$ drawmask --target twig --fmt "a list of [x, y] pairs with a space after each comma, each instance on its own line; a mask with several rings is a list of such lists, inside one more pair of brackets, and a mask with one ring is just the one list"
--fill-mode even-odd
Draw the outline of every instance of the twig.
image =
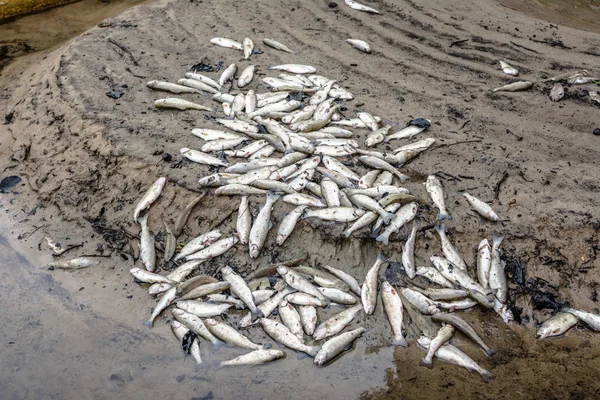
[[533, 52], [537, 54], [539, 54], [536, 50], [520, 45], [512, 41], [510, 41], [510, 43], [517, 47]]
[[239, 209], [238, 208], [237, 206], [230, 211], [222, 218], [209, 229], [209, 231], [213, 230], [219, 226], [226, 220], [235, 212]]
[[472, 176], [462, 175], [460, 174], [457, 176], [463, 179], [466, 179], [472, 180], [476, 179]]
[[462, 39], [464, 40], [459, 40], [452, 42], [449, 46], [450, 48], [454, 46], [468, 41], [470, 39]]
[[519, 171], [519, 174], [522, 178], [524, 180], [527, 182], [534, 182], [534, 180], [528, 180], [524, 175], [523, 171]]
[[504, 183], [505, 181], [509, 175], [507, 171], [504, 171], [504, 172], [501, 178], [498, 182], [495, 187], [494, 194], [495, 192], [495, 199], [497, 200], [501, 203], [499, 199], [500, 188], [503, 182]]
[[457, 142], [446, 144], [441, 144], [436, 147], [437, 148], [447, 147], [451, 146], [465, 143], [482, 142], [482, 140], [480, 139], [476, 139], [474, 140], [459, 141]]
[[139, 65], [135, 58], [132, 54], [127, 48], [111, 38], [110, 37], [107, 41], [120, 49], [125, 53], [128, 54], [132, 61], [135, 66], [137, 66]]
[[461, 179], [458, 177], [442, 171], [438, 171], [437, 173], [436, 171], [436, 175], [445, 175], [457, 181], [461, 182]]
[[44, 225], [40, 225], [42, 226], [37, 227], [31, 232], [19, 235], [18, 235], [17, 239], [21, 240], [29, 237], [34, 233], [38, 231], [40, 229], [46, 226]]
[[72, 245], [66, 248], [61, 252], [59, 254], [53, 253], [52, 256], [57, 257], [61, 256], [69, 251], [74, 249], [77, 248], [82, 247], [84, 243], [80, 243], [82, 244]]
[[464, 128], [466, 128], [464, 127], [472, 121], [470, 120], [466, 120], [468, 121], [465, 121], [461, 127], [458, 129], [461, 130]]

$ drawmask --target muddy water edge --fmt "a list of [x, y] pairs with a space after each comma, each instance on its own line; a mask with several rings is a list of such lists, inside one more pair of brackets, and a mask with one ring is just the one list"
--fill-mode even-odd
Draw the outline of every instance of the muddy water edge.
[[[184, 358], [162, 318], [154, 330], [148, 331], [140, 323], [154, 302], [129, 279], [115, 280], [85, 271], [78, 273], [40, 271], [38, 267], [51, 258], [39, 233], [54, 222], [49, 217], [62, 211], [45, 204], [44, 220], [37, 219], [34, 206], [21, 210], [15, 206], [24, 196], [33, 196], [29, 187], [15, 188], [16, 194], [0, 194], [3, 209], [0, 245], [3, 251], [0, 303], [6, 306], [0, 315], [2, 344], [0, 387], [7, 398], [141, 398], [150, 396], [194, 398], [274, 398], [284, 393], [290, 399], [323, 396], [334, 398], [526, 398], [592, 398], [599, 393], [600, 350], [596, 336], [587, 330], [573, 331], [563, 338], [540, 342], [534, 339], [534, 322], [506, 327], [491, 313], [471, 312], [462, 314], [500, 351], [493, 359], [486, 359], [478, 349], [458, 334], [455, 343], [498, 375], [490, 385], [483, 384], [476, 374], [468, 374], [454, 366], [437, 363], [432, 371], [416, 366], [424, 353], [414, 345], [405, 350], [379, 346], [386, 340], [387, 321], [382, 317], [367, 323], [372, 330], [365, 340], [359, 341], [355, 350], [325, 369], [314, 369], [310, 359], [298, 360], [293, 356], [269, 366], [252, 369], [224, 370], [194, 370], [192, 361]], [[0, 36], [6, 61], [23, 64], [38, 62], [49, 51], [67, 39], [138, 2], [110, 3], [111, 10], [103, 3], [85, 1], [25, 18], [0, 27]], [[514, 237], [506, 250], [517, 258], [527, 254], [541, 255], [558, 264], [557, 275], [564, 276], [559, 264], [566, 258], [559, 247], [550, 248], [523, 234], [521, 243]], [[339, 247], [329, 241], [314, 251], [322, 260], [341, 250], [359, 253], [352, 265], [373, 262], [376, 252], [361, 252], [360, 244]], [[63, 235], [71, 243], [79, 243], [86, 230], [83, 224], [63, 224]], [[110, 259], [103, 263], [108, 275], [126, 276], [130, 263]], [[559, 235], [598, 241], [595, 227], [573, 229]], [[589, 247], [573, 239], [565, 245], [568, 258], [573, 259], [587, 253]], [[577, 284], [578, 290], [561, 289], [556, 291], [584, 301], [592, 294], [593, 287]], [[216, 356], [203, 347], [207, 362], [240, 354], [233, 349], [226, 349]], [[218, 215], [203, 213], [197, 223], [204, 228]], [[478, 234], [462, 233], [462, 243], [476, 243], [481, 239]], [[84, 239], [86, 250], [103, 243], [99, 236]], [[320, 241], [320, 233], [306, 230], [307, 242]], [[79, 14], [63, 13], [63, 21], [55, 17], [70, 8], [84, 7]], [[548, 238], [556, 234], [555, 228], [549, 224], [541, 229]], [[528, 265], [528, 277], [535, 276], [537, 256]], [[0, 86], [9, 87], [11, 75], [0, 75]], [[26, 18], [35, 25], [50, 28], [42, 32], [30, 28]], [[258, 333], [255, 341], [271, 341]], [[598, 32], [593, 22], [586, 30]], [[511, 286], [516, 292], [520, 289], [513, 279]], [[111, 297], [118, 299], [118, 308], [110, 301]], [[69, 15], [87, 15], [82, 20]], [[376, 314], [382, 315], [379, 304]]]

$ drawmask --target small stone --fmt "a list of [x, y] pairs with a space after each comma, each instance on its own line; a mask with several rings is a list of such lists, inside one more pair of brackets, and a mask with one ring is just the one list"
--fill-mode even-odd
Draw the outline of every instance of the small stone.
[[599, 136], [600, 136], [600, 128], [596, 128], [593, 130], [593, 134]]

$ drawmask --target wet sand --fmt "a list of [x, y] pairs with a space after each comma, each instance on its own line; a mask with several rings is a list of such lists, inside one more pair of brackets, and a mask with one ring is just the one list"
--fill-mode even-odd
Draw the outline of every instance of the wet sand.
[[[423, 353], [414, 345], [405, 350], [388, 347], [390, 333], [379, 303], [374, 317], [363, 322], [370, 329], [354, 350], [323, 370], [313, 367], [309, 358], [298, 361], [291, 350], [286, 360], [258, 368], [195, 371], [191, 359], [184, 359], [163, 315], [151, 331], [141, 325], [155, 303], [129, 276], [137, 241], [124, 240], [118, 233], [137, 234], [137, 227], [129, 222], [133, 206], [146, 187], [162, 173], [170, 178], [164, 194], [153, 208], [149, 225], [156, 234], [162, 229], [161, 219], [172, 219], [195, 194], [195, 180], [208, 172], [203, 166], [160, 162], [162, 151], [176, 156], [180, 147], [191, 143], [189, 128], [207, 124], [202, 114], [158, 112], [150, 103], [161, 95], [148, 91], [144, 82], [156, 78], [174, 80], [205, 56], [212, 62], [239, 62], [239, 55], [207, 44], [212, 35], [243, 37], [259, 22], [268, 21], [252, 37], [276, 37], [301, 52], [294, 58], [268, 50], [252, 59], [264, 73], [268, 64], [296, 61], [314, 64], [358, 95], [349, 109], [363, 106], [396, 123], [424, 115], [437, 123], [427, 132], [443, 146], [431, 149], [402, 170], [414, 178], [408, 187], [423, 199], [427, 195], [419, 183], [430, 172], [442, 172], [453, 219], [449, 224], [452, 239], [472, 265], [477, 242], [495, 231], [505, 234], [504, 254], [520, 258], [525, 265], [525, 279], [547, 279], [558, 299], [589, 310], [598, 306], [590, 297], [600, 279], [594, 248], [597, 241], [596, 161], [600, 147], [591, 132], [597, 125], [598, 108], [591, 105], [585, 93], [594, 86], [571, 86], [564, 102], [550, 103], [544, 78], [570, 69], [596, 68], [599, 36], [563, 27], [557, 28], [492, 3], [466, 2], [450, 7], [425, 1], [373, 3], [385, 13], [377, 18], [348, 10], [341, 1], [335, 11], [318, 1], [304, 7], [259, 2], [243, 8], [235, 2], [201, 3], [172, 2], [132, 9], [50, 53], [21, 57], [1, 71], [0, 108], [14, 112], [13, 122], [0, 126], [3, 173], [22, 176], [25, 181], [10, 194], [0, 194], [7, 224], [2, 243], [8, 261], [3, 271], [2, 304], [16, 303], [0, 315], [5, 346], [0, 374], [7, 398], [86, 398], [170, 396], [197, 398], [253, 398], [326, 396], [334, 398], [380, 397], [435, 398], [542, 398], [595, 397], [599, 389], [598, 337], [587, 330], [572, 330], [563, 338], [539, 342], [534, 339], [535, 325], [551, 314], [532, 310], [531, 293], [511, 279], [511, 297], [525, 318], [522, 324], [504, 325], [495, 314], [478, 311], [462, 313], [500, 353], [490, 360], [460, 335], [454, 342], [498, 376], [489, 385], [458, 367], [437, 363], [432, 371], [417, 366]], [[260, 260], [251, 263], [242, 247], [208, 264], [204, 272], [211, 273], [227, 262], [246, 272], [273, 261], [291, 258], [302, 248], [310, 250], [310, 263], [331, 263], [362, 278], [380, 250], [397, 259], [404, 230], [388, 248], [379, 248], [363, 234], [350, 241], [337, 241], [341, 227], [302, 224], [282, 249], [272, 245], [272, 236]], [[43, 239], [44, 233], [63, 243], [85, 243], [69, 255], [114, 253], [97, 268], [73, 273], [37, 269], [51, 258]], [[194, 211], [182, 240], [215, 227], [231, 230], [238, 201], [210, 196]], [[508, 82], [496, 66], [498, 54], [518, 66], [524, 78], [539, 82], [532, 92], [490, 95], [486, 89]], [[494, 227], [471, 214], [460, 198], [463, 189], [492, 202], [504, 220]], [[367, 39], [376, 51], [367, 56], [343, 47], [342, 39], [351, 34]], [[423, 264], [439, 245], [430, 231], [418, 238], [417, 260]], [[215, 360], [241, 354], [233, 348], [215, 355], [203, 347], [208, 366]], [[423, 226], [435, 221], [435, 211], [426, 207], [417, 219]], [[105, 96], [105, 92], [116, 87], [125, 89], [125, 97], [118, 102]], [[202, 11], [216, 26], [199, 26], [196, 17]], [[495, 200], [494, 192], [504, 170], [510, 173]], [[531, 40], [559, 39], [568, 49]], [[289, 208], [279, 205], [274, 216], [278, 222]], [[108, 42], [109, 38], [128, 49], [130, 54]], [[269, 341], [254, 330], [256, 341]]]

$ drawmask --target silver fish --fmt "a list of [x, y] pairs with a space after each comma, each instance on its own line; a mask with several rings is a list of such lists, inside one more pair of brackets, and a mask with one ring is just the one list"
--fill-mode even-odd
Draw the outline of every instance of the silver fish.
[[245, 98], [245, 110], [246, 114], [249, 114], [253, 112], [256, 108], [257, 101], [256, 97], [255, 92], [254, 90], [249, 90], [246, 95]]
[[234, 97], [233, 95], [225, 93], [215, 93], [213, 96], [213, 100], [223, 103], [230, 103], [233, 101]]
[[454, 333], [454, 327], [451, 325], [443, 325], [438, 331], [435, 337], [430, 342], [426, 356], [419, 362], [419, 365], [424, 366], [428, 368], [433, 368], [433, 359], [434, 355], [440, 347], [450, 340]]
[[494, 93], [502, 91], [511, 92], [520, 91], [530, 89], [533, 85], [533, 83], [526, 81], [518, 81], [520, 82], [515, 82], [510, 84], [495, 88], [490, 91]]
[[496, 214], [488, 204], [465, 192], [463, 195], [468, 202], [471, 206], [478, 214], [487, 219], [493, 221], [498, 221], [499, 219], [498, 215]]
[[600, 316], [592, 313], [587, 312], [574, 309], [572, 308], [566, 307], [561, 310], [563, 312], [567, 312], [574, 315], [580, 320], [584, 322], [588, 327], [595, 331], [600, 331]]
[[564, 97], [565, 93], [564, 87], [559, 83], [555, 83], [552, 88], [549, 95], [552, 101], [557, 102], [559, 101]]
[[443, 253], [446, 258], [454, 265], [464, 271], [467, 271], [467, 266], [459, 252], [452, 244], [447, 237], [445, 231], [445, 224], [439, 224], [441, 225], [434, 227], [439, 236]]
[[283, 51], [289, 53], [293, 54], [295, 53], [286, 46], [279, 42], [272, 39], [265, 38], [264, 40], [263, 38], [263, 43], [272, 48]]
[[500, 246], [503, 240], [503, 236], [494, 235], [492, 239], [492, 259], [489, 274], [489, 286], [492, 290], [496, 290], [495, 296], [501, 303], [505, 304], [507, 299], [508, 289], [507, 279], [500, 256]]
[[139, 281], [152, 284], [157, 283], [166, 283], [172, 285], [176, 282], [161, 275], [145, 270], [138, 268], [133, 268], [129, 271], [133, 277]]
[[248, 196], [242, 196], [240, 201], [240, 205], [238, 211], [236, 226], [236, 230], [238, 234], [239, 238], [241, 244], [248, 244], [250, 232], [252, 225], [252, 217], [249, 205]]
[[373, 115], [367, 112], [359, 112], [355, 115], [365, 124], [365, 126], [373, 131], [377, 131], [379, 127], [378, 125], [378, 121], [375, 119]]
[[204, 323], [200, 318], [193, 314], [187, 312], [183, 310], [176, 308], [172, 312], [174, 318], [185, 326], [212, 343], [215, 350], [219, 350], [223, 343], [210, 332], [207, 328]]
[[[192, 300], [196, 299], [212, 294], [222, 292], [230, 288], [229, 282], [218, 281], [218, 282], [202, 284], [194, 287], [188, 290], [186, 289], [187, 292], [183, 292], [182, 286], [183, 288], [187, 282], [186, 282], [179, 286], [178, 290], [179, 300]], [[192, 278], [188, 281], [191, 281], [195, 278]]]
[[416, 275], [422, 276], [426, 278], [430, 281], [444, 287], [450, 288], [454, 288], [454, 284], [443, 276], [437, 269], [430, 267], [419, 267], [416, 271]]
[[501, 68], [504, 73], [508, 75], [517, 76], [519, 73], [518, 69], [517, 69], [514, 67], [503, 61], [499, 61]]
[[180, 149], [180, 154], [184, 157], [191, 161], [201, 164], [217, 166], [222, 166], [227, 167], [228, 165], [227, 163], [218, 158], [200, 151], [194, 150], [185, 147]]
[[369, 13], [380, 14], [377, 10], [371, 7], [366, 6], [358, 2], [351, 0], [344, 0], [346, 5], [353, 9]]
[[282, 322], [300, 341], [304, 342], [303, 328], [300, 316], [298, 312], [288, 301], [284, 299], [279, 305], [278, 309], [278, 313], [280, 317]]
[[315, 357], [314, 363], [319, 366], [323, 365], [334, 358], [341, 353], [359, 337], [360, 337], [365, 330], [365, 328], [361, 327], [354, 330], [343, 333], [335, 337], [330, 339], [321, 346], [321, 348]]
[[235, 138], [237, 139], [216, 140], [205, 143], [201, 148], [201, 151], [205, 153], [226, 150], [236, 147], [249, 139], [243, 138]]
[[274, 203], [279, 199], [280, 195], [270, 192], [267, 194], [265, 203], [255, 220], [250, 233], [249, 242], [249, 254], [251, 258], [257, 258], [264, 245], [271, 223], [271, 214]]
[[159, 99], [154, 102], [154, 105], [158, 108], [163, 108], [185, 110], [192, 109], [194, 110], [214, 112], [212, 108], [200, 105], [183, 99], [175, 98], [166, 98], [164, 99]]
[[265, 190], [256, 188], [251, 186], [240, 184], [228, 184], [218, 188], [215, 192], [216, 195], [240, 195], [244, 196], [255, 195], [262, 195], [268, 192]]
[[250, 310], [252, 315], [252, 321], [265, 316], [256, 306], [251, 291], [242, 277], [235, 273], [231, 267], [226, 266], [221, 269], [222, 276], [225, 281], [230, 283], [230, 292], [236, 296], [246, 304]]
[[97, 262], [89, 258], [85, 257], [79, 257], [66, 261], [59, 261], [47, 263], [44, 267], [50, 268], [67, 269], [78, 269], [87, 268], [92, 266], [97, 265]]
[[404, 347], [408, 347], [408, 344], [405, 338], [406, 334], [403, 328], [403, 305], [399, 295], [389, 282], [385, 281], [382, 282], [381, 291], [382, 303], [392, 329], [393, 335], [392, 345]]
[[418, 209], [418, 203], [411, 203], [406, 205], [401, 208], [395, 213], [396, 217], [390, 224], [376, 239], [377, 241], [381, 242], [385, 245], [388, 245], [390, 236], [394, 233], [398, 231], [400, 228], [414, 219], [417, 213]]
[[436, 207], [439, 209], [439, 213], [437, 219], [441, 221], [448, 219], [452, 219], [446, 210], [443, 191], [442, 185], [439, 179], [434, 175], [429, 175], [427, 180], [425, 184], [427, 191]]
[[265, 363], [274, 361], [285, 357], [286, 353], [280, 350], [268, 349], [259, 349], [251, 352], [226, 361], [222, 361], [217, 364], [217, 367], [234, 366], [260, 365]]
[[285, 241], [291, 234], [300, 218], [308, 206], [302, 205], [297, 207], [293, 210], [285, 215], [280, 224], [277, 235], [276, 239], [276, 243], [281, 246]]
[[206, 327], [213, 335], [225, 342], [242, 348], [254, 350], [259, 350], [264, 348], [264, 346], [253, 342], [247, 337], [239, 332], [234, 328], [227, 324], [208, 317], [204, 322]]
[[283, 266], [278, 266], [276, 270], [289, 286], [297, 290], [315, 297], [325, 303], [329, 303], [326, 299], [316, 287], [307, 279], [300, 274], [287, 267]]
[[367, 53], [371, 53], [371, 49], [370, 45], [366, 42], [358, 39], [347, 39], [345, 40], [355, 48], [363, 52]]
[[217, 37], [210, 40], [211, 43], [222, 47], [243, 51], [243, 47], [242, 43], [229, 39], [220, 37]]
[[155, 247], [154, 238], [149, 229], [147, 220], [148, 218], [148, 214], [146, 214], [138, 219], [141, 226], [140, 242], [139, 246], [140, 250], [140, 259], [147, 270], [151, 272], [155, 271], [156, 265], [156, 254]]
[[351, 207], [327, 207], [329, 208], [315, 209], [310, 209], [305, 211], [302, 217], [303, 219], [308, 218], [317, 218], [326, 221], [346, 222], [350, 222], [354, 221], [364, 215], [366, 211]]
[[244, 59], [249, 59], [254, 49], [254, 44], [250, 38], [247, 37], [243, 39], [243, 45]]
[[242, 136], [238, 134], [219, 130], [203, 128], [196, 128], [191, 131], [193, 135], [202, 139], [206, 141], [222, 140], [226, 140], [237, 139], [242, 138]]
[[437, 313], [430, 318], [436, 322], [451, 324], [456, 328], [460, 330], [467, 336], [477, 344], [478, 344], [487, 356], [491, 357], [497, 352], [485, 344], [485, 343], [479, 336], [471, 327], [471, 326], [455, 314], [441, 313]]
[[155, 307], [149, 320], [142, 323], [144, 324], [142, 325], [152, 328], [154, 321], [162, 311], [171, 305], [176, 296], [176, 292], [177, 288], [173, 287], [166, 292]]
[[399, 293], [413, 306], [422, 314], [427, 315], [432, 315], [438, 313], [439, 309], [433, 301], [424, 295], [412, 289], [403, 287], [399, 289]]
[[297, 292], [298, 293], [293, 293], [286, 296], [285, 299], [289, 302], [293, 304], [301, 306], [305, 306], [322, 307], [324, 304], [324, 302], [316, 297], [310, 295], [305, 293]]
[[415, 276], [414, 249], [416, 237], [416, 223], [414, 223], [410, 234], [402, 248], [402, 256], [401, 258], [404, 269], [410, 279], [413, 279]]
[[311, 306], [298, 306], [298, 311], [304, 331], [308, 336], [312, 336], [315, 330], [318, 318], [317, 315], [317, 311], [315, 307]]
[[147, 83], [147, 86], [155, 90], [160, 90], [169, 92], [177, 94], [182, 93], [200, 93], [200, 91], [194, 88], [192, 88], [178, 84], [175, 84], [167, 82], [152, 80]]
[[223, 91], [223, 87], [220, 85], [215, 81], [213, 79], [201, 74], [192, 72], [189, 72], [185, 74], [185, 78], [192, 79], [202, 82], [218, 90], [219, 91]]
[[473, 307], [479, 303], [471, 298], [465, 298], [460, 300], [448, 301], [436, 301], [436, 305], [441, 309], [448, 310], [452, 312], [459, 310], [465, 310]]
[[395, 175], [401, 182], [405, 182], [409, 177], [401, 173], [395, 168], [391, 165], [385, 161], [374, 157], [366, 156], [361, 156], [357, 158], [364, 164], [372, 168], [378, 169], [382, 170], [387, 171]]
[[386, 138], [387, 133], [388, 133], [391, 128], [391, 125], [386, 125], [383, 127], [378, 129], [369, 135], [365, 141], [365, 145], [368, 147], [371, 147], [383, 142]]
[[199, 187], [217, 187], [222, 186], [227, 184], [228, 180], [236, 177], [241, 175], [238, 174], [221, 173], [217, 173], [201, 178], [198, 182]]
[[273, 320], [265, 318], [261, 318], [260, 323], [264, 331], [272, 338], [276, 341], [294, 350], [305, 353], [313, 357], [315, 356], [320, 348], [319, 346], [309, 346], [305, 344], [297, 337], [283, 324]]
[[256, 65], [250, 65], [244, 69], [239, 76], [238, 81], [238, 88], [242, 88], [249, 84], [252, 80], [254, 76], [255, 66]]
[[316, 68], [308, 65], [294, 64], [285, 64], [281, 65], [273, 66], [268, 67], [268, 70], [279, 70], [297, 74], [303, 74], [312, 73], [316, 72]]
[[[180, 346], [185, 336], [190, 330], [178, 321], [171, 321], [171, 327], [172, 331], [180, 343]], [[189, 351], [190, 354], [195, 361], [198, 366], [203, 362], [201, 358], [200, 349], [198, 340], [194, 340], [191, 345]]]
[[294, 194], [289, 194], [283, 197], [282, 200], [287, 203], [299, 206], [301, 205], [305, 205], [313, 207], [327, 207], [321, 200], [309, 195], [298, 193]]
[[356, 304], [357, 302], [356, 298], [348, 293], [342, 290], [335, 288], [321, 287], [316, 288], [326, 297], [337, 304], [350, 305]]
[[207, 260], [215, 257], [220, 255], [224, 253], [235, 245], [240, 240], [235, 234], [230, 237], [219, 240], [213, 243], [209, 246], [201, 250], [186, 257], [186, 261], [201, 259]]
[[221, 86], [225, 85], [228, 81], [233, 80], [234, 77], [236, 72], [237, 72], [237, 68], [236, 64], [230, 64], [223, 72], [220, 77], [218, 82]]
[[220, 293], [213, 293], [205, 297], [206, 301], [217, 303], [225, 303], [233, 305], [237, 310], [242, 310], [247, 308], [245, 304], [240, 300], [232, 296], [227, 295]]
[[488, 295], [489, 291], [485, 289], [470, 276], [468, 272], [457, 267], [446, 259], [442, 257], [435, 256], [431, 256], [430, 259], [434, 265], [445, 278], [469, 291], [478, 292], [485, 296]]
[[[285, 287], [267, 300], [260, 304], [258, 307], [263, 313], [267, 318], [275, 310], [283, 299], [295, 291], [295, 289], [289, 287]], [[245, 317], [241, 319], [238, 325], [241, 328], [249, 327], [252, 323], [251, 318], [251, 313], [248, 313]], [[268, 278], [267, 281], [268, 284]]]
[[536, 333], [536, 339], [544, 339], [550, 337], [559, 336], [563, 334], [578, 323], [579, 319], [575, 315], [568, 313], [563, 312], [559, 312], [544, 322], [538, 329]]
[[153, 202], [157, 200], [160, 195], [161, 194], [166, 182], [166, 177], [161, 177], [156, 181], [155, 181], [135, 207], [134, 214], [134, 222], [137, 222], [139, 216], [142, 211], [149, 209]]
[[202, 91], [210, 93], [214, 95], [220, 92], [215, 88], [201, 81], [193, 79], [189, 79], [185, 78], [187, 79], [182, 79], [178, 80], [178, 84], [190, 88], [190, 90], [194, 90], [198, 93], [201, 93]]
[[[411, 139], [414, 136], [422, 132], [427, 129], [427, 126], [408, 125], [399, 131], [390, 135], [386, 137], [385, 141], [388, 142], [392, 140], [398, 140], [407, 138]], [[425, 120], [429, 122], [431, 120]]]
[[364, 189], [370, 188], [374, 185], [373, 184], [379, 175], [382, 171], [377, 169], [375, 169], [368, 172], [359, 179], [359, 183], [358, 184], [359, 188]]
[[392, 220], [396, 218], [396, 214], [387, 211], [375, 200], [368, 196], [361, 194], [356, 193], [352, 194], [346, 193], [349, 197], [350, 201], [360, 208], [366, 209], [370, 211], [376, 212], [380, 215], [383, 220], [385, 224], [389, 224]]
[[361, 299], [364, 310], [367, 315], [373, 314], [377, 301], [377, 283], [378, 279], [379, 271], [381, 267], [385, 262], [382, 254], [379, 254], [377, 259], [374, 264], [369, 270], [362, 285], [361, 290]]
[[[204, 302], [193, 300], [185, 300], [181, 301], [177, 301], [176, 306], [181, 309], [202, 318], [210, 317], [220, 315], [227, 312], [232, 305], [231, 304], [217, 303], [212, 303]], [[210, 330], [208, 326], [206, 327]], [[211, 331], [211, 333], [215, 333]]]
[[277, 158], [264, 158], [258, 159], [251, 160], [247, 162], [239, 163], [225, 169], [225, 172], [238, 174], [242, 174], [254, 170], [265, 167], [277, 165], [281, 161]]
[[482, 240], [479, 244], [478, 248], [477, 271], [478, 280], [484, 289], [489, 287], [488, 277], [491, 266], [491, 248], [487, 238]]
[[328, 319], [315, 328], [313, 336], [314, 340], [321, 340], [339, 333], [347, 326], [358, 316], [362, 309], [361, 304], [347, 309], [339, 313]]
[[355, 278], [351, 275], [339, 269], [337, 269], [328, 265], [324, 265], [320, 267], [329, 272], [336, 277], [343, 281], [355, 294], [359, 295], [361, 294], [361, 290], [360, 286]]

